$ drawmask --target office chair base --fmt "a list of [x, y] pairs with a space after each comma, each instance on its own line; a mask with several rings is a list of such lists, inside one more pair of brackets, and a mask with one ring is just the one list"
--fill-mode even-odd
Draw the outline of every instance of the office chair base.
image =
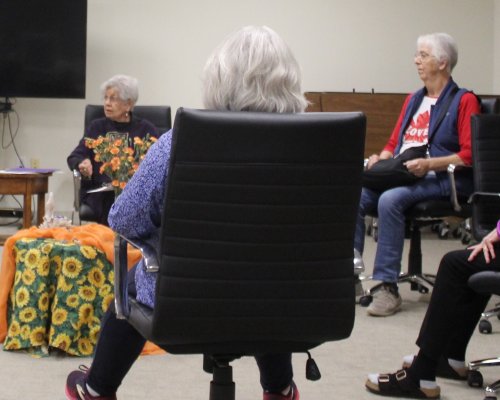
[[[479, 368], [484, 367], [496, 366], [500, 366], [500, 357], [492, 358], [477, 360], [469, 362], [468, 367], [468, 385], [472, 387], [477, 387], [479, 388], [483, 386], [483, 378]], [[498, 381], [491, 386], [495, 385]]]
[[484, 400], [495, 400], [497, 399], [496, 392], [500, 391], [500, 380], [498, 380], [493, 383], [485, 388], [485, 396]]
[[[407, 273], [401, 273], [398, 279], [398, 284], [403, 283], [410, 283], [412, 291], [419, 291], [420, 293], [425, 294], [429, 292], [429, 288], [434, 286], [435, 279], [435, 275], [431, 274], [427, 274], [421, 273], [417, 274]], [[373, 294], [380, 290], [383, 285], [383, 282], [381, 282], [366, 291], [364, 295], [360, 297], [359, 302], [361, 306], [366, 307], [372, 302], [373, 298]], [[371, 276], [364, 279], [371, 280], [374, 278]]]
[[210, 384], [210, 389], [209, 400], [235, 400], [235, 384], [233, 380], [233, 372], [230, 363], [234, 358], [226, 359], [221, 360], [217, 359], [212, 361], [211, 365], [207, 367], [204, 359], [204, 370], [212, 369], [211, 370], [213, 378]]
[[483, 334], [488, 334], [492, 333], [492, 325], [489, 319], [496, 316], [499, 320], [500, 318], [500, 303], [497, 303], [494, 308], [483, 312], [481, 315], [481, 319], [479, 323], [478, 328], [479, 332]]

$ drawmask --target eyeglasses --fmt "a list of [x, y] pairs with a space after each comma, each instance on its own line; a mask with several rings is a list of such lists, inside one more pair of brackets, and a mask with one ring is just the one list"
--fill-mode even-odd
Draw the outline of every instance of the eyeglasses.
[[420, 61], [424, 62], [433, 57], [434, 56], [430, 54], [422, 51], [420, 52], [416, 52], [414, 55], [414, 59], [417, 60], [419, 59]]
[[104, 96], [104, 102], [110, 101], [108, 102], [112, 103], [115, 103], [121, 101], [119, 98], [119, 97], [113, 95], [111, 96]]

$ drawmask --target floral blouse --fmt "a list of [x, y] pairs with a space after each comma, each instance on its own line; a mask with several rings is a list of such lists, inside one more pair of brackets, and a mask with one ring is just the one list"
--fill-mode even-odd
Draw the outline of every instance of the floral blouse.
[[[172, 136], [172, 129], [161, 136], [158, 140], [148, 151], [138, 170], [127, 184], [111, 208], [108, 219], [109, 225], [113, 230], [130, 239], [139, 239], [146, 242], [154, 248], [159, 248], [159, 233], [161, 222], [161, 217], [164, 204], [164, 196], [167, 183], [167, 176], [170, 159]], [[137, 300], [146, 305], [153, 307], [156, 281], [156, 273], [147, 273], [141, 260], [137, 266], [135, 276], [137, 292]]]

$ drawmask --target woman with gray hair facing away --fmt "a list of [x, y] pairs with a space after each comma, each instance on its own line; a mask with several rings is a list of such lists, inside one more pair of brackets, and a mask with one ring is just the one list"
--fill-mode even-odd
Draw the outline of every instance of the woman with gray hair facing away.
[[[300, 69], [288, 46], [274, 31], [266, 27], [245, 27], [228, 37], [215, 51], [206, 63], [203, 80], [203, 97], [206, 108], [218, 110], [276, 112], [303, 112], [307, 103], [301, 92]], [[172, 130], [162, 136], [150, 149], [141, 165], [114, 204], [109, 215], [110, 226], [119, 233], [130, 238], [149, 239], [149, 244], [157, 248], [168, 170], [172, 142]], [[118, 388], [140, 353], [146, 341], [127, 321], [117, 319], [114, 310], [108, 310], [101, 323], [101, 331], [91, 368], [71, 372], [67, 378], [66, 393], [68, 399], [115, 399]], [[259, 369], [264, 400], [299, 400], [299, 393], [293, 381], [291, 354], [260, 355], [256, 358]], [[140, 302], [153, 308], [156, 277], [146, 272], [140, 261], [129, 274], [129, 291]]]
[[[413, 185], [395, 187], [382, 191], [363, 188], [360, 201], [358, 221], [355, 234], [354, 246], [362, 255], [364, 247], [366, 215], [378, 215], [378, 238], [372, 279], [383, 282], [381, 288], [373, 294], [373, 300], [366, 311], [373, 316], [390, 316], [401, 308], [402, 301], [397, 284], [400, 272], [405, 233], [405, 212], [419, 202], [432, 199], [449, 198], [451, 190], [449, 179], [446, 171], [449, 164], [464, 165], [471, 165], [471, 115], [481, 112], [477, 96], [465, 89], [460, 89], [452, 78], [451, 73], [457, 62], [458, 56], [457, 47], [453, 38], [445, 33], [434, 33], [418, 37], [414, 62], [424, 87], [407, 97], [404, 103], [398, 120], [390, 138], [381, 153], [370, 156], [367, 167], [368, 170], [380, 160], [396, 157], [409, 149], [420, 151], [426, 155], [404, 162], [408, 171], [419, 178]], [[472, 175], [466, 171], [456, 173], [456, 188], [460, 196], [469, 196], [473, 188]]]
[[104, 104], [104, 111], [105, 117], [92, 121], [77, 146], [66, 159], [70, 170], [78, 170], [82, 177], [80, 202], [87, 205], [91, 208], [98, 223], [108, 225], [107, 219], [109, 211], [114, 200], [114, 192], [86, 193], [90, 190], [98, 188], [110, 182], [110, 178], [98, 171], [102, 163], [95, 161], [93, 150], [85, 146], [85, 138], [97, 139], [109, 132], [127, 133], [131, 139], [137, 137], [142, 139], [148, 134], [156, 136], [156, 129], [153, 124], [146, 120], [136, 117], [132, 111], [138, 99], [138, 82], [136, 78], [124, 75], [115, 75], [103, 83], [100, 88]]

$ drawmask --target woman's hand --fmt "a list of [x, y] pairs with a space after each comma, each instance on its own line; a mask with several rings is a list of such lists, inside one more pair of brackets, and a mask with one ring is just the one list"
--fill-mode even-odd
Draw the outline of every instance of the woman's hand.
[[89, 178], [92, 176], [93, 171], [91, 161], [88, 159], [84, 159], [78, 166], [80, 172], [82, 176]]
[[429, 159], [425, 158], [420, 158], [416, 159], [410, 160], [404, 163], [404, 164], [407, 168], [409, 172], [418, 177], [420, 177], [425, 176], [430, 169], [430, 163]]
[[368, 159], [368, 162], [366, 166], [366, 169], [370, 169], [373, 165], [374, 164], [380, 160], [380, 156], [376, 154], [372, 154]]
[[379, 155], [377, 154], [372, 154], [368, 159], [368, 161], [366, 165], [366, 169], [370, 169], [372, 166], [380, 160], [392, 158], [394, 156], [393, 155], [390, 151], [386, 150], [382, 150], [382, 151]]
[[495, 229], [485, 236], [480, 243], [468, 248], [472, 251], [467, 261], [473, 261], [479, 253], [483, 252], [485, 259], [486, 263], [488, 263], [496, 257], [494, 248], [493, 244], [500, 241], [498, 234], [496, 227]]

